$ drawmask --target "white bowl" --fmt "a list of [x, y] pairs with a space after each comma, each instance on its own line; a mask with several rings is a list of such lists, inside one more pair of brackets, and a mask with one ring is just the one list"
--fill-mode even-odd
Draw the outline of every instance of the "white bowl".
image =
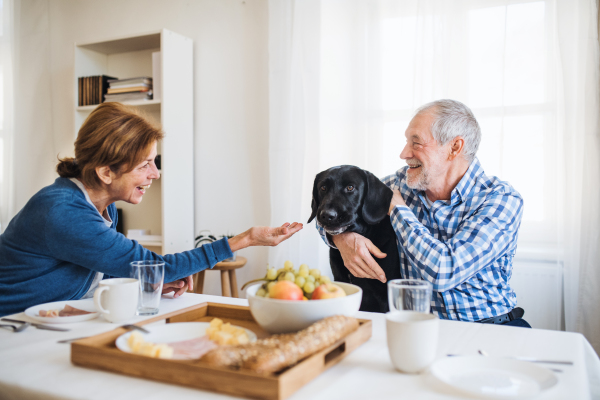
[[360, 307], [362, 296], [362, 289], [355, 285], [338, 282], [333, 282], [344, 290], [348, 296], [330, 299], [314, 300], [303, 301], [282, 300], [260, 297], [255, 295], [262, 284], [258, 283], [249, 287], [246, 292], [251, 312], [255, 320], [262, 328], [271, 333], [282, 333], [295, 332], [305, 328], [317, 321], [330, 316], [339, 315], [354, 316]]

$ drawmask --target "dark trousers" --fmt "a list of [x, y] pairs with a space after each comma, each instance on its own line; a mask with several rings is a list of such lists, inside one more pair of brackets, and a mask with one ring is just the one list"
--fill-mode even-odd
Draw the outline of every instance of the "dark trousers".
[[529, 323], [525, 320], [521, 318], [519, 318], [505, 323], [502, 325], [521, 327], [528, 328], [532, 328]]

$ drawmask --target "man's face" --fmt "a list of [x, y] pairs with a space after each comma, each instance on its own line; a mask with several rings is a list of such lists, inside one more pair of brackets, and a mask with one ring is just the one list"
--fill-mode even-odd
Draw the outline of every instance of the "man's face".
[[431, 113], [425, 112], [415, 116], [411, 121], [405, 133], [407, 143], [400, 155], [401, 159], [405, 160], [409, 167], [407, 174], [407, 184], [410, 188], [424, 191], [440, 183], [439, 181], [444, 179], [444, 173], [447, 169], [448, 156], [447, 146], [440, 146], [433, 137], [431, 131], [431, 126], [434, 120], [434, 116]]

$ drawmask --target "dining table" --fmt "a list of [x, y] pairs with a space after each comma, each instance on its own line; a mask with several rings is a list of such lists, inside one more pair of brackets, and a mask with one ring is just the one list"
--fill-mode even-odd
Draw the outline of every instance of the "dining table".
[[[0, 399], [92, 399], [129, 400], [134, 399], [155, 400], [176, 399], [233, 399], [233, 396], [77, 366], [71, 363], [71, 344], [58, 342], [67, 339], [92, 336], [112, 330], [119, 326], [105, 320], [101, 317], [78, 323], [54, 325], [71, 329], [66, 332], [37, 329], [30, 327], [20, 332], [0, 329]], [[475, 323], [440, 320], [436, 360], [455, 356], [474, 356], [483, 353], [490, 357], [530, 357], [535, 359], [572, 361], [572, 365], [556, 364], [535, 364], [553, 370], [559, 383], [539, 394], [538, 399], [600, 399], [600, 359], [584, 336], [578, 333]], [[372, 320], [372, 337], [335, 365], [325, 371], [290, 396], [288, 400], [377, 399], [460, 399], [466, 397], [439, 380], [429, 369], [417, 374], [401, 373], [394, 369], [389, 356], [386, 335], [385, 314], [358, 312], [357, 318]], [[165, 294], [161, 299], [159, 316], [205, 302], [248, 306], [248, 300], [201, 294], [186, 293], [177, 299]], [[6, 317], [36, 322], [22, 312]], [[128, 323], [137, 323], [153, 317], [136, 317]]]

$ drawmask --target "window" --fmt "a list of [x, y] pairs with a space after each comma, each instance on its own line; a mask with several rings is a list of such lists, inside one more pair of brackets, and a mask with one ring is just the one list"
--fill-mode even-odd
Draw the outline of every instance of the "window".
[[404, 132], [416, 108], [434, 99], [451, 98], [464, 102], [471, 108], [481, 125], [483, 136], [478, 157], [488, 175], [495, 175], [508, 182], [520, 192], [525, 202], [523, 221], [520, 233], [520, 243], [549, 244], [556, 240], [557, 155], [556, 106], [554, 98], [553, 40], [550, 36], [554, 22], [547, 1], [521, 1], [479, 0], [457, 4], [414, 2], [375, 2], [341, 12], [339, 1], [325, 1], [322, 7], [321, 94], [321, 163], [323, 168], [344, 163], [354, 163], [382, 177], [406, 165], [398, 157], [405, 143]]

